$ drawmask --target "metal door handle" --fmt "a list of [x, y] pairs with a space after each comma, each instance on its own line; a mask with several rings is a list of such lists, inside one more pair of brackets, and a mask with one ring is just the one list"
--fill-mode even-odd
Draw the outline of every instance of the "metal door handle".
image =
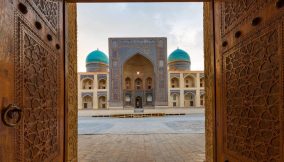
[[8, 105], [5, 109], [4, 107], [2, 118], [2, 119], [5, 125], [10, 126], [8, 127], [13, 127], [17, 125], [20, 121], [22, 116], [22, 112], [21, 108], [13, 104]]

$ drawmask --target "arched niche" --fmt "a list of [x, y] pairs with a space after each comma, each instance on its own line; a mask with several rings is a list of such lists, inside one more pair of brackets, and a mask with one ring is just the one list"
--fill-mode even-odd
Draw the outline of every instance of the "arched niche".
[[124, 83], [124, 89], [130, 90], [131, 89], [132, 89], [131, 85], [132, 87], [131, 78], [130, 77], [126, 77]]
[[106, 89], [107, 87], [107, 83], [106, 79], [100, 79], [98, 83], [98, 89]]
[[153, 89], [153, 87], [152, 78], [150, 77], [148, 77], [145, 82], [145, 88], [148, 89]]
[[85, 95], [87, 96], [83, 96], [82, 101], [82, 105], [83, 109], [89, 109], [93, 108], [93, 97], [89, 95]]
[[187, 107], [194, 107], [195, 105], [195, 95], [192, 93], [186, 93], [184, 96], [184, 106]]
[[101, 109], [106, 109], [107, 107], [107, 97], [105, 96], [99, 96], [98, 99], [98, 108]]
[[81, 81], [82, 89], [93, 89], [94, 87], [93, 88], [94, 84], [93, 86], [94, 82], [93, 79], [89, 78], [85, 78]]
[[171, 94], [172, 105], [170, 106], [175, 107], [180, 107], [180, 95], [176, 93], [172, 93], [174, 94]]
[[179, 86], [179, 78], [174, 77], [170, 79], [172, 80], [170, 82], [171, 84], [171, 88], [179, 88], [180, 84]]
[[190, 88], [195, 87], [195, 77], [191, 76], [192, 75], [187, 75], [184, 79], [184, 87], [186, 88]]

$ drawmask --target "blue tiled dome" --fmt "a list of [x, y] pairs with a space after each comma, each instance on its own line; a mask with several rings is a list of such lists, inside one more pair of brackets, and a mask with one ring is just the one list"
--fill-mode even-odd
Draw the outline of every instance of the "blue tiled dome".
[[190, 58], [188, 53], [183, 50], [179, 49], [177, 49], [171, 53], [168, 58], [168, 62], [179, 61], [189, 61], [190, 63]]
[[97, 62], [99, 62], [107, 64], [109, 63], [109, 60], [106, 54], [99, 50], [96, 50], [88, 54], [87, 58], [86, 59], [86, 63]]

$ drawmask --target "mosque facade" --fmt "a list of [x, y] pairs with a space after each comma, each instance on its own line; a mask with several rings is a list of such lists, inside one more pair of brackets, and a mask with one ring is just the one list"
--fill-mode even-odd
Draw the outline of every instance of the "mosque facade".
[[78, 72], [78, 104], [79, 110], [86, 109], [123, 109], [146, 108], [201, 108], [205, 106], [204, 71], [192, 71], [190, 55], [185, 51], [181, 49], [175, 49], [167, 58], [167, 38], [163, 37], [153, 37], [151, 38], [109, 38], [109, 57], [100, 50], [96, 50], [88, 54], [86, 61], [86, 72]]

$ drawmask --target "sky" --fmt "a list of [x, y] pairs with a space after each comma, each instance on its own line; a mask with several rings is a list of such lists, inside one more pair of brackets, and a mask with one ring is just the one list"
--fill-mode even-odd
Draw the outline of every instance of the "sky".
[[108, 55], [108, 37], [167, 37], [168, 49], [167, 48], [168, 55], [177, 48], [187, 51], [191, 59], [191, 70], [204, 70], [203, 30], [203, 7], [202, 3], [98, 3], [94, 4], [88, 3], [79, 3], [77, 7], [78, 41], [78, 71], [82, 72], [86, 71], [85, 66], [85, 59], [89, 53], [97, 49], [101, 50]]

